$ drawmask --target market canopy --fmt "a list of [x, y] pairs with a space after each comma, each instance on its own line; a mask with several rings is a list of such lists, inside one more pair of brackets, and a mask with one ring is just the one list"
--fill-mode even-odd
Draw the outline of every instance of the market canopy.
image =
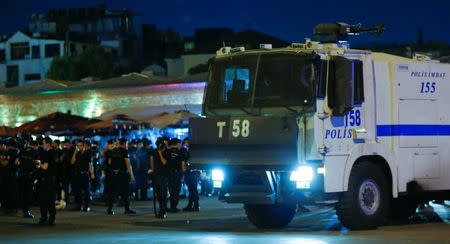
[[0, 137], [11, 137], [16, 136], [17, 132], [15, 128], [11, 128], [6, 126], [0, 126]]
[[127, 117], [132, 118], [140, 122], [146, 123], [147, 121], [152, 119], [156, 116], [158, 116], [164, 113], [166, 114], [182, 110], [188, 110], [192, 112], [197, 114], [201, 113], [201, 104], [187, 104], [185, 105], [171, 105], [151, 106], [145, 105], [135, 106], [131, 106], [124, 108], [120, 108], [105, 112], [100, 115], [102, 116], [97, 117], [98, 119], [105, 120], [119, 114], [129, 116]]
[[152, 127], [162, 129], [170, 126], [187, 127], [189, 120], [189, 118], [195, 118], [200, 117], [199, 115], [192, 113], [188, 111], [182, 110], [183, 111], [178, 111], [174, 113], [168, 114], [163, 114], [159, 116], [155, 116], [154, 118], [149, 119], [146, 123], [150, 124]]
[[74, 115], [67, 113], [56, 112], [44, 116], [37, 119], [33, 121], [26, 123], [21, 126], [17, 128], [17, 131], [23, 133], [40, 134], [44, 134], [48, 132], [52, 133], [54, 135], [72, 135], [78, 133], [83, 125], [90, 122], [99, 120], [93, 120], [80, 116]]
[[94, 123], [88, 125], [82, 128], [85, 130], [102, 130], [127, 129], [131, 129], [135, 128], [138, 124], [136, 120], [132, 119], [127, 116], [122, 114], [112, 116], [108, 119], [104, 120]]

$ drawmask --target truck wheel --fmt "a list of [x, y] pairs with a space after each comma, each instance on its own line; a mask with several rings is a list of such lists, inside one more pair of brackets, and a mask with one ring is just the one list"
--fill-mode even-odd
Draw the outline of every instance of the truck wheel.
[[246, 204], [244, 207], [248, 220], [258, 228], [280, 228], [285, 226], [289, 224], [293, 218], [296, 212], [297, 208], [295, 204], [286, 204], [264, 205], [258, 205]]
[[336, 206], [336, 213], [341, 223], [346, 227], [353, 230], [374, 228], [385, 223], [389, 214], [390, 204], [390, 187], [386, 176], [381, 169], [371, 162], [362, 162], [356, 165], [355, 165], [351, 172], [349, 181], [348, 190], [342, 194], [339, 201]]
[[417, 201], [408, 197], [400, 197], [396, 199], [392, 199], [391, 209], [391, 218], [395, 220], [403, 220], [407, 219], [416, 213], [416, 210], [418, 206]]

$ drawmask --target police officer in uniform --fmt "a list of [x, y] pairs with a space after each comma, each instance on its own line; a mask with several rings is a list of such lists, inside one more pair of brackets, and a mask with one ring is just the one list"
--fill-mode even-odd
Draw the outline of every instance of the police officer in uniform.
[[[89, 149], [85, 147], [85, 142], [81, 141], [78, 141], [76, 147], [75, 151], [72, 158], [72, 162], [75, 166], [76, 174], [76, 185], [77, 185], [75, 193], [76, 206], [75, 210], [81, 210], [86, 212], [90, 211], [89, 205], [90, 199], [90, 192], [89, 188], [90, 184], [90, 180], [95, 178], [93, 170], [93, 166], [91, 160], [91, 154]], [[83, 208], [81, 209], [83, 198], [84, 200]]]
[[183, 207], [183, 211], [199, 211], [199, 200], [198, 189], [197, 189], [199, 178], [200, 172], [191, 168], [190, 169], [189, 158], [190, 154], [189, 153], [189, 142], [187, 137], [183, 141], [182, 149], [181, 149], [184, 162], [186, 162], [186, 166], [187, 168], [184, 177], [185, 182], [188, 188], [189, 194], [189, 199], [188, 204], [184, 209]]
[[129, 185], [130, 181], [135, 181], [132, 168], [130, 163], [129, 158], [128, 152], [126, 148], [126, 139], [120, 139], [119, 143], [119, 147], [114, 149], [111, 153], [108, 162], [110, 169], [110, 194], [108, 204], [107, 215], [114, 215], [113, 204], [117, 196], [119, 194], [124, 203], [125, 210], [124, 214], [135, 214], [136, 212], [130, 208], [129, 195]]
[[[144, 137], [142, 140], [143, 146], [145, 151], [147, 155], [149, 168], [148, 167], [147, 174], [148, 180], [147, 184], [152, 182], [151, 181], [153, 180], [151, 175], [152, 171], [151, 164], [150, 159], [151, 161], [151, 157], [154, 153], [156, 149], [152, 146], [152, 141]], [[147, 188], [151, 187], [153, 186], [148, 185]]]
[[57, 186], [56, 190], [57, 194], [57, 199], [61, 199], [63, 197], [61, 196], [62, 190], [62, 164], [61, 157], [62, 155], [62, 151], [60, 147], [61, 142], [58, 140], [53, 140], [52, 145], [51, 155], [53, 158], [53, 160], [56, 164], [57, 175], [56, 184]]
[[34, 183], [36, 176], [36, 170], [35, 163], [39, 158], [39, 154], [37, 150], [38, 145], [36, 141], [30, 141], [27, 148], [21, 151], [18, 158], [19, 176], [19, 191], [21, 196], [22, 206], [23, 213], [25, 218], [35, 218], [30, 212], [30, 207], [32, 206], [33, 198], [33, 191]]
[[110, 171], [110, 167], [108, 163], [109, 159], [114, 148], [114, 140], [111, 139], [107, 141], [107, 145], [103, 149], [102, 153], [103, 165], [103, 171], [105, 176], [104, 179], [103, 198], [105, 202], [107, 202], [109, 198], [110, 193], [109, 188], [110, 190], [110, 176], [111, 172]]
[[136, 198], [143, 201], [148, 199], [147, 195], [148, 185], [148, 172], [150, 168], [150, 156], [148, 153], [148, 149], [147, 151], [145, 147], [144, 149], [143, 141], [138, 139], [137, 144], [136, 156], [137, 160], [135, 173], [136, 171]]
[[10, 138], [6, 143], [6, 149], [0, 157], [0, 165], [2, 168], [3, 187], [5, 197], [4, 202], [6, 209], [6, 213], [15, 213], [17, 210], [17, 195], [18, 191], [17, 186], [17, 176], [16, 178], [17, 172], [16, 161], [18, 154], [15, 143], [14, 139]]
[[167, 158], [167, 149], [163, 139], [159, 137], [156, 143], [157, 149], [153, 153], [150, 158], [153, 183], [153, 190], [155, 191], [156, 195], [159, 205], [159, 210], [156, 217], [159, 218], [166, 218], [167, 202], [167, 198], [168, 180], [170, 172], [169, 170]]
[[98, 146], [98, 142], [94, 141], [92, 144], [91, 150], [92, 152], [92, 163], [94, 170], [94, 174], [95, 178], [92, 183], [91, 192], [93, 194], [97, 192], [100, 188], [100, 180], [101, 176], [102, 168], [100, 164], [100, 155]]
[[39, 149], [39, 156], [40, 160], [36, 162], [36, 166], [39, 170], [39, 178], [40, 182], [39, 193], [39, 201], [41, 217], [38, 224], [42, 225], [47, 223], [52, 226], [56, 225], [55, 224], [55, 220], [56, 212], [55, 208], [56, 192], [56, 180], [57, 175], [56, 163], [53, 161], [53, 157], [51, 155], [51, 138], [44, 138], [42, 141], [42, 148]]
[[75, 171], [73, 170], [74, 166], [71, 164], [71, 160], [74, 153], [74, 149], [71, 141], [64, 141], [63, 146], [61, 158], [61, 176], [62, 190], [64, 191], [65, 195], [65, 200], [68, 204], [70, 202], [69, 187], [69, 185], [71, 185], [73, 190], [72, 176]]
[[185, 163], [182, 156], [181, 147], [181, 142], [178, 138], [174, 138], [169, 141], [169, 148], [167, 156], [168, 156], [168, 165], [170, 172], [168, 185], [170, 194], [170, 207], [169, 211], [175, 213], [180, 211], [177, 207], [179, 202], [181, 186], [181, 182], [184, 169], [185, 171]]
[[5, 206], [5, 196], [4, 177], [4, 172], [3, 161], [5, 158], [4, 153], [5, 145], [4, 145], [5, 143], [2, 139], [0, 142], [0, 206], [2, 211], [4, 210]]
[[[128, 145], [128, 149], [129, 157], [130, 162], [133, 169], [133, 173], [137, 174], [137, 160], [138, 162], [137, 155], [137, 142], [134, 138]], [[132, 182], [130, 185], [130, 189], [129, 194], [130, 192], [130, 198], [137, 200], [138, 198], [137, 186], [136, 185], [137, 182]], [[136, 179], [136, 175], [134, 175], [135, 177]]]

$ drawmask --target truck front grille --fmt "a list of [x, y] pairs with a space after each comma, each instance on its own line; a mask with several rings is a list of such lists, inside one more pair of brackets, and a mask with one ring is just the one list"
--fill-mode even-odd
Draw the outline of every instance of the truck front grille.
[[263, 183], [263, 181], [260, 174], [254, 173], [240, 173], [233, 176], [232, 184], [235, 185], [262, 185]]

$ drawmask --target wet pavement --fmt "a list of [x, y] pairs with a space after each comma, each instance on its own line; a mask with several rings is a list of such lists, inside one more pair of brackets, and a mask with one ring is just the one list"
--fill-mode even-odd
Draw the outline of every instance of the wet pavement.
[[[143, 201], [133, 202], [133, 207], [138, 213], [133, 216], [123, 215], [123, 208], [115, 207], [116, 215], [112, 216], [105, 215], [105, 207], [98, 203], [92, 206], [92, 212], [79, 212], [66, 210], [57, 212], [57, 226], [36, 226], [39, 216], [37, 207], [33, 209], [37, 219], [23, 219], [20, 212], [16, 215], [0, 215], [0, 243], [121, 243], [212, 243], [216, 244], [229, 243], [254, 243], [260, 242], [269, 243], [450, 243], [450, 201], [443, 205], [433, 204], [428, 208], [419, 212], [410, 220], [381, 227], [375, 230], [359, 231], [350, 231], [340, 225], [332, 207], [308, 207], [310, 211], [306, 213], [299, 213], [288, 227], [277, 230], [261, 230], [256, 228], [247, 221], [241, 204], [222, 204], [215, 197], [201, 197], [201, 211], [197, 213], [189, 213], [183, 212], [169, 214], [167, 219], [162, 220], [154, 218], [152, 201]], [[180, 208], [186, 205], [186, 199], [181, 201]]]

